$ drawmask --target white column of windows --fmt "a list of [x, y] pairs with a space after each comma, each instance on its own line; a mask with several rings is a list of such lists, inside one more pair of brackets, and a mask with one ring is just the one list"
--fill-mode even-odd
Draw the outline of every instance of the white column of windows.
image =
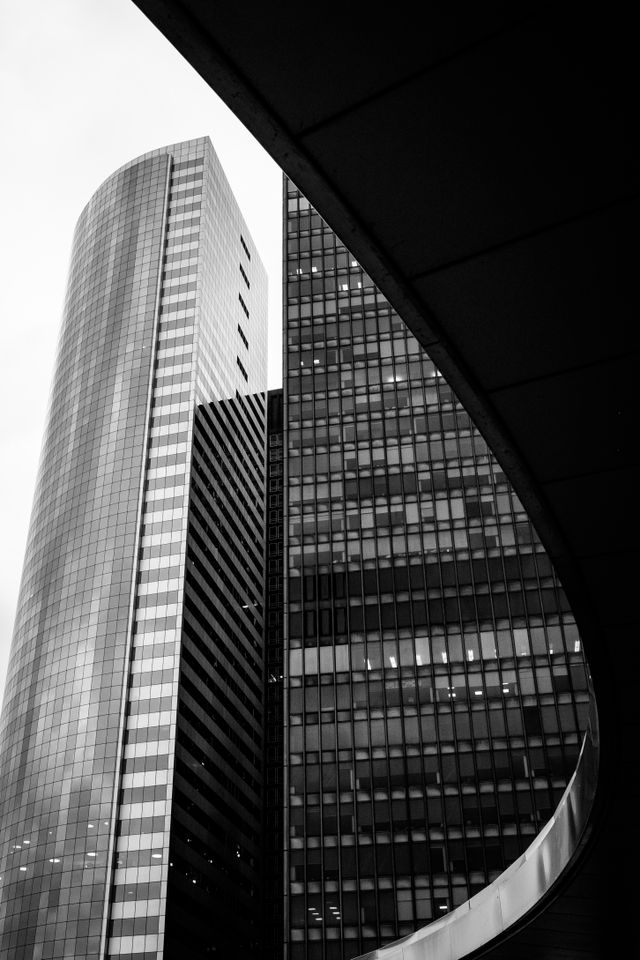
[[134, 954], [147, 960], [162, 960], [168, 874], [173, 756], [175, 742], [181, 624], [189, 492], [188, 468], [194, 399], [195, 369], [193, 346], [196, 319], [197, 253], [199, 238], [199, 212], [202, 193], [203, 160], [173, 165], [158, 335], [140, 555], [121, 799], [109, 946], [109, 956], [123, 960]]

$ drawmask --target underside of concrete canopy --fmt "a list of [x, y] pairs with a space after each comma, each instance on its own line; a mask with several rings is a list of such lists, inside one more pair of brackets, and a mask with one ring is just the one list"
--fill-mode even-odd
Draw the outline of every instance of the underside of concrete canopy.
[[637, 350], [630, 339], [638, 266], [637, 158], [632, 150], [637, 60], [632, 22], [616, 3], [602, 7], [568, 4], [393, 4], [381, 18], [370, 5], [135, 0], [141, 8], [248, 127], [354, 253], [440, 367], [502, 463], [531, 516], [563, 582], [585, 642], [600, 714], [600, 775], [588, 833], [578, 859], [507, 942], [491, 944], [489, 956], [561, 960], [614, 956], [620, 936], [638, 943], [633, 903], [636, 898], [638, 713], [635, 706], [637, 667], [637, 514], [632, 497], [638, 459], [631, 412]]

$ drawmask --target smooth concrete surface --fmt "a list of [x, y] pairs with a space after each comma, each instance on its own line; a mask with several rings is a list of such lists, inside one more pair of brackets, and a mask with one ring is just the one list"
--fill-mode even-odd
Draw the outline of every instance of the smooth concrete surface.
[[632, 6], [564, 3], [395, 4], [384, 10], [360, 3], [312, 5], [193, 0], [135, 0], [255, 135], [354, 253], [442, 369], [511, 478], [560, 574], [585, 642], [600, 712], [601, 748], [600, 777], [589, 842], [556, 898], [505, 944], [493, 947], [490, 957], [547, 960], [616, 956], [623, 938], [636, 945], [638, 712], [636, 708], [638, 527], [634, 502], [638, 462], [635, 408], [638, 245], [638, 163], [635, 148], [637, 66], [636, 34]]

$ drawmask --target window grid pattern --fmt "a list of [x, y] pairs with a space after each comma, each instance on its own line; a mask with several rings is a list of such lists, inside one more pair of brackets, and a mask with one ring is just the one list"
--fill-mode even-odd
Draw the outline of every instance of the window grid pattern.
[[[184, 956], [184, 924], [193, 922], [194, 959], [249, 933], [253, 950], [259, 918], [257, 886], [261, 824], [265, 426], [266, 276], [209, 139], [201, 139], [151, 152], [117, 171], [95, 194], [77, 226], [61, 340], [26, 561], [0, 739], [0, 763], [7, 790], [0, 800], [7, 841], [1, 853], [0, 952], [17, 958], [74, 956], [150, 960]], [[238, 895], [239, 907], [210, 924], [211, 891], [223, 875], [228, 902]], [[254, 316], [251, 331], [239, 344], [238, 317], [240, 283]], [[241, 375], [234, 358], [241, 346], [246, 377]], [[237, 269], [242, 258], [250, 289]], [[223, 835], [223, 852], [211, 842]], [[237, 810], [253, 808], [241, 822]], [[187, 883], [189, 911], [182, 909]], [[253, 750], [253, 770], [244, 757]]]
[[148, 960], [163, 957], [173, 789], [175, 739], [188, 507], [188, 465], [195, 391], [194, 338], [197, 325], [198, 265], [197, 255], [205, 171], [202, 141], [172, 149], [168, 210], [163, 248], [163, 265], [145, 479], [145, 492], [140, 531], [134, 623], [119, 795], [107, 949], [109, 958], [129, 958], [140, 953]]
[[284, 500], [283, 479], [284, 455], [283, 432], [283, 390], [268, 391], [267, 549], [266, 617], [265, 626], [266, 685], [265, 762], [264, 897], [265, 903], [263, 960], [281, 960], [283, 953], [284, 898], [283, 893], [283, 657], [283, 549], [284, 530], [283, 513]]
[[260, 890], [264, 732], [264, 546], [265, 396], [235, 398], [198, 407], [195, 417], [185, 591], [170, 860], [170, 883], [164, 958], [181, 958], [187, 941], [191, 958], [204, 960], [215, 953], [247, 958], [255, 956], [261, 942]]
[[[205, 158], [197, 251], [198, 268], [194, 341], [194, 394], [192, 425], [187, 447], [188, 501], [176, 724], [172, 732], [174, 759], [164, 951], [163, 959], [182, 958], [186, 941], [193, 960], [231, 951], [239, 958], [252, 955], [258, 940], [263, 730], [264, 502], [266, 403], [263, 392], [266, 376], [266, 274], [213, 149], [206, 139], [199, 154]], [[255, 320], [242, 341], [238, 327], [240, 288]], [[244, 374], [239, 370], [235, 356], [242, 350]], [[242, 261], [250, 290], [237, 268]]]
[[167, 156], [143, 159], [114, 174], [96, 193], [78, 221], [46, 432], [28, 542], [0, 735], [3, 847], [0, 856], [0, 954], [15, 957], [99, 957], [112, 831], [112, 804], [128, 632], [147, 409], [166, 192]]
[[[252, 824], [253, 848], [242, 839], [247, 825], [236, 809], [257, 804], [241, 793], [260, 791], [261, 762], [251, 775], [246, 770], [247, 711], [250, 718], [254, 754], [261, 755], [262, 692], [248, 705], [243, 691], [246, 649], [239, 656], [236, 617], [218, 616], [231, 595], [242, 610], [247, 584], [234, 582], [230, 569], [246, 578], [247, 548], [253, 551], [253, 579], [263, 566], [264, 518], [264, 396], [241, 397], [238, 374], [228, 347], [236, 322], [237, 260], [244, 248], [240, 238], [244, 225], [210, 141], [205, 139], [169, 148], [173, 159], [139, 568], [135, 627], [108, 948], [109, 958], [156, 960], [182, 956], [186, 937], [194, 960], [254, 930], [258, 919], [250, 920], [260, 859], [254, 842], [261, 825]], [[262, 613], [262, 593], [257, 609], [252, 607], [251, 666], [262, 677]], [[247, 356], [243, 381], [264, 382], [263, 353]], [[256, 256], [251, 271], [258, 312], [265, 305], [265, 274]], [[265, 331], [257, 327], [253, 341], [259, 346]], [[215, 894], [218, 916], [212, 922], [211, 901]], [[235, 714], [237, 729], [229, 729], [229, 717]]]
[[286, 498], [285, 528], [286, 595], [285, 648], [287, 801], [286, 818], [287, 939], [289, 960], [345, 960], [405, 934], [451, 910], [497, 876], [524, 849], [552, 813], [575, 766], [588, 705], [586, 670], [574, 621], [549, 562], [515, 493], [446, 382], [364, 271], [291, 183], [285, 182], [287, 252], [285, 378]]

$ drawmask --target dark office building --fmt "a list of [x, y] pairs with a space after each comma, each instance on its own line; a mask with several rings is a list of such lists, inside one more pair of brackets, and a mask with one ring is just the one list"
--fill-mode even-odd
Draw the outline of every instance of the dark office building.
[[259, 948], [264, 736], [264, 619], [266, 404], [266, 278], [258, 255], [208, 138], [156, 150], [118, 169], [93, 195], [76, 228], [56, 371], [29, 536], [0, 732], [0, 956], [17, 960], [60, 958], [134, 960], [255, 956]]
[[286, 453], [285, 534], [285, 936], [288, 960], [343, 960], [404, 935], [450, 911], [498, 876], [527, 846], [552, 813], [576, 764], [588, 703], [586, 672], [575, 623], [545, 552], [506, 477], [446, 382], [364, 271], [295, 187], [285, 180], [286, 290], [284, 413]]

